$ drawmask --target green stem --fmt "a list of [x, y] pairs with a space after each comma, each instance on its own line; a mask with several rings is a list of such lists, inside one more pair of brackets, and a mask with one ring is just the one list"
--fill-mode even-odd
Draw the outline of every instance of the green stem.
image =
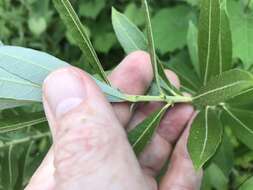
[[142, 96], [130, 95], [126, 95], [126, 99], [130, 102], [136, 103], [139, 102], [164, 102], [173, 104], [174, 103], [183, 103], [192, 102], [192, 98], [191, 97], [177, 96]]

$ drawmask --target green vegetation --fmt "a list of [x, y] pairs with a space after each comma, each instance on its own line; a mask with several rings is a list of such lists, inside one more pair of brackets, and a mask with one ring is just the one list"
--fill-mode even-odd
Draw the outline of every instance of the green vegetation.
[[[51, 137], [41, 104], [41, 86], [44, 79], [51, 71], [67, 65], [66, 61], [83, 69], [94, 75], [94, 78], [107, 97], [110, 102], [132, 102], [161, 101], [166, 103], [165, 107], [156, 111], [129, 133], [129, 140], [138, 156], [150, 139], [167, 108], [175, 103], [184, 102], [192, 103], [199, 112], [193, 123], [189, 139], [188, 148], [196, 170], [204, 166], [205, 173], [202, 190], [215, 189], [219, 190], [230, 189], [252, 189], [253, 159], [253, 77], [252, 73], [253, 63], [253, 0], [210, 0], [154, 1], [125, 1], [103, 0], [71, 1], [73, 8], [68, 0], [39, 1], [35, 0], [24, 0], [18, 1], [0, 0], [0, 39], [3, 43], [0, 47], [0, 80], [1, 84], [0, 97], [0, 151], [0, 189], [17, 190], [24, 187], [44, 156], [51, 144]], [[155, 78], [150, 92], [144, 96], [131, 96], [111, 87], [106, 77], [105, 70], [111, 70], [125, 55], [136, 50], [142, 50], [149, 51], [154, 69]], [[164, 67], [173, 70], [181, 80], [182, 86], [180, 90], [175, 89], [164, 75]], [[181, 92], [189, 92], [193, 98], [183, 96]], [[56, 57], [41, 52], [48, 52]]]

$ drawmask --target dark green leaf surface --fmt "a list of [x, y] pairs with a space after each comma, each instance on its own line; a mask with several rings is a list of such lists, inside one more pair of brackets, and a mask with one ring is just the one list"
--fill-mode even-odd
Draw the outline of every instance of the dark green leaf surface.
[[219, 66], [219, 70], [220, 74], [225, 71], [230, 70], [232, 67], [232, 36], [230, 26], [229, 19], [225, 10], [223, 8], [220, 13], [220, 32], [218, 44], [218, 49], [219, 53], [218, 54]]
[[187, 44], [191, 60], [193, 66], [195, 70], [199, 77], [200, 77], [200, 72], [198, 56], [198, 46], [197, 42], [198, 36], [198, 30], [196, 26], [191, 22], [189, 22], [189, 27], [187, 35]]
[[219, 73], [219, 64], [218, 64], [216, 59], [215, 58], [217, 55], [217, 48], [219, 36], [220, 16], [220, 5], [219, 0], [202, 0], [199, 24], [198, 45], [199, 59], [200, 67], [200, 71], [204, 85], [207, 83], [211, 76], [213, 76]]
[[235, 69], [223, 73], [223, 74], [213, 77], [205, 86], [201, 88], [193, 99], [195, 105], [200, 106], [213, 105], [217, 105], [239, 95], [240, 95], [248, 89], [253, 87], [253, 79], [252, 75], [248, 72], [242, 70], [236, 69]]
[[1, 119], [0, 122], [0, 134], [16, 131], [22, 129], [38, 124], [42, 123], [46, 123], [47, 121], [47, 120], [43, 112], [39, 112], [37, 113], [30, 113], [29, 115], [25, 115], [14, 117], [10, 120], [9, 118], [5, 119]]
[[127, 54], [139, 50], [145, 50], [145, 52], [148, 48], [147, 41], [145, 37], [141, 31], [123, 14], [117, 11], [116, 9], [112, 8], [112, 22], [114, 30], [119, 41], [121, 45]]
[[224, 124], [224, 125], [228, 125], [233, 131], [235, 136], [237, 136], [239, 140], [243, 142], [246, 145], [253, 150], [253, 112], [244, 110], [226, 107], [224, 107], [224, 111], [222, 115], [222, 120]]
[[173, 56], [169, 62], [165, 64], [165, 68], [169, 69], [175, 72], [179, 78], [180, 79], [181, 87], [184, 91], [189, 92], [187, 93], [195, 94], [198, 89], [200, 88], [201, 84], [200, 80], [197, 74], [191, 66], [190, 62], [190, 58], [187, 52], [185, 51], [183, 51], [175, 56], [174, 58]]
[[96, 73], [98, 73], [103, 80], [109, 84], [105, 73], [102, 66], [90, 41], [82, 24], [74, 10], [72, 6], [68, 0], [53, 0], [54, 4], [62, 19], [68, 28], [72, 35], [72, 37], [78, 45], [84, 54], [85, 54], [86, 58], [90, 64], [94, 69]]
[[168, 107], [168, 105], [160, 109], [153, 113], [143, 121], [139, 124], [132, 130], [128, 133], [128, 138], [136, 154], [137, 155], [138, 155], [143, 151], [145, 147], [150, 141], [163, 116], [165, 112]]
[[192, 159], [194, 166], [196, 169], [200, 169], [215, 153], [218, 147], [222, 140], [223, 128], [219, 119], [216, 113], [216, 111], [209, 107], [206, 107], [205, 110], [200, 111], [194, 121], [192, 125], [188, 142], [188, 147], [189, 153]]

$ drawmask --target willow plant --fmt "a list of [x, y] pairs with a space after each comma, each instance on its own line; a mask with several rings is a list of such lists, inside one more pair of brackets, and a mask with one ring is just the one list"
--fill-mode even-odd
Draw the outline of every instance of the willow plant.
[[[240, 137], [243, 143], [252, 148], [253, 129], [252, 120], [253, 112], [246, 109], [247, 105], [252, 104], [253, 96], [253, 75], [247, 71], [237, 68], [233, 65], [231, 31], [225, 3], [220, 3], [220, 0], [202, 0], [201, 5], [198, 26], [198, 42], [192, 41], [192, 49], [190, 53], [193, 60], [194, 74], [198, 81], [193, 89], [182, 86], [180, 90], [176, 89], [167, 78], [164, 71], [164, 67], [167, 63], [160, 60], [156, 53], [148, 4], [146, 0], [142, 0], [146, 21], [146, 34], [139, 29], [123, 14], [112, 7], [112, 22], [115, 33], [126, 54], [139, 50], [149, 51], [154, 73], [154, 80], [150, 89], [146, 94], [141, 96], [125, 94], [111, 86], [83, 25], [68, 0], [53, 0], [54, 4], [76, 43], [80, 48], [96, 75], [92, 76], [110, 102], [163, 102], [165, 106], [153, 113], [128, 134], [129, 140], [136, 154], [140, 154], [151, 139], [161, 119], [168, 108], [177, 103], [190, 103], [196, 108], [198, 114], [192, 124], [188, 144], [188, 149], [196, 170], [201, 168], [214, 156], [222, 141], [224, 126], [229, 126]], [[21, 47], [0, 45], [0, 109], [2, 110], [42, 102], [41, 89], [43, 81], [49, 73], [59, 68], [67, 66], [68, 63], [43, 52]], [[11, 118], [0, 130], [1, 135], [34, 125], [47, 122], [43, 112], [33, 112], [27, 117]], [[11, 172], [10, 162], [12, 154], [16, 144], [51, 136], [49, 130], [44, 131], [22, 139], [17, 142], [8, 136], [8, 142], [5, 137], [0, 139], [0, 148], [5, 148], [6, 154], [5, 163], [6, 171]], [[7, 180], [5, 186], [15, 185], [19, 181]], [[191, 32], [197, 31], [194, 24], [190, 23]], [[192, 96], [183, 96], [184, 92], [188, 92]], [[27, 145], [24, 149], [28, 150]]]

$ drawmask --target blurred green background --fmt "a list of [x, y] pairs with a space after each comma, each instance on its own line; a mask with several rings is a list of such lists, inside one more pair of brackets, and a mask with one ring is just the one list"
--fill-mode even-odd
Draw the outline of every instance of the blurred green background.
[[[89, 71], [90, 69], [87, 65], [78, 47], [76, 47], [71, 37], [55, 10], [50, 0], [0, 0], [0, 40], [5, 44], [22, 46], [36, 49], [44, 51], [56, 56], [72, 64], [80, 67]], [[143, 30], [145, 22], [140, 4], [140, 0], [73, 0], [71, 1], [82, 21], [87, 25], [86, 29], [105, 69], [109, 70], [119, 63], [125, 55], [123, 50], [118, 43], [111, 24], [111, 7], [113, 6], [118, 10], [126, 15], [137, 25]], [[199, 11], [199, 0], [150, 0], [151, 11], [155, 42], [158, 53], [163, 60], [180, 64], [190, 62], [187, 46], [187, 33], [190, 20], [196, 24]], [[244, 146], [235, 138], [230, 133], [228, 129], [224, 144], [223, 155], [219, 155], [217, 163], [225, 164], [223, 169], [214, 164], [208, 165], [206, 169], [203, 185], [204, 190], [218, 189], [216, 190], [236, 189], [248, 178], [253, 174], [253, 151]], [[234, 57], [234, 62], [248, 69], [252, 69], [253, 61], [253, 1], [247, 0], [228, 0], [228, 10], [232, 28], [233, 39], [234, 47], [233, 51]]]

